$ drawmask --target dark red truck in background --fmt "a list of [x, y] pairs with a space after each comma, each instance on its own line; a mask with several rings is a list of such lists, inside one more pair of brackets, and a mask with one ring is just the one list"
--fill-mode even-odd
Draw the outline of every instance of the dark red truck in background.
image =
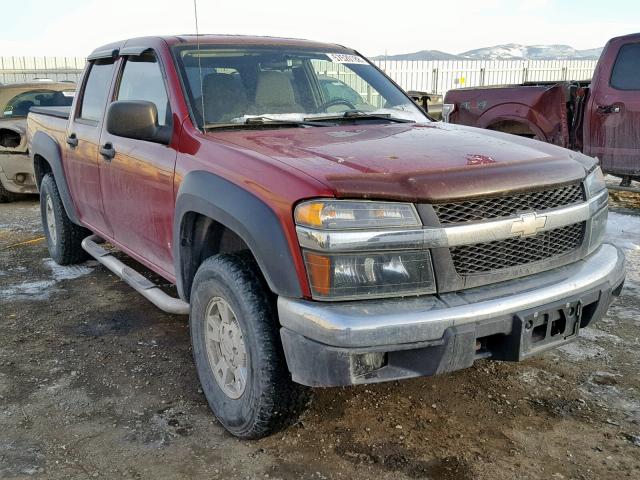
[[[232, 36], [138, 38], [108, 45], [93, 51], [71, 108], [33, 108], [28, 117], [29, 148], [39, 189], [43, 228], [51, 257], [63, 265], [82, 261], [90, 254], [160, 308], [176, 314], [189, 314], [194, 359], [204, 393], [218, 420], [233, 434], [250, 439], [266, 435], [294, 421], [308, 400], [308, 386], [353, 385], [444, 373], [471, 366], [476, 359], [519, 360], [575, 340], [581, 328], [600, 318], [623, 286], [625, 257], [617, 247], [604, 242], [608, 195], [602, 173], [594, 158], [548, 144], [501, 133], [434, 122], [380, 70], [356, 52], [345, 47], [302, 40]], [[177, 286], [172, 297], [131, 266], [142, 264]], [[104, 241], [138, 262], [123, 262]]]
[[467, 88], [451, 90], [445, 95], [443, 120], [453, 123], [489, 129], [533, 138], [581, 152], [599, 159], [603, 171], [623, 178], [622, 186], [629, 186], [632, 180], [640, 180], [640, 33], [612, 38], [605, 47], [597, 65], [591, 82], [549, 82], [491, 87]]

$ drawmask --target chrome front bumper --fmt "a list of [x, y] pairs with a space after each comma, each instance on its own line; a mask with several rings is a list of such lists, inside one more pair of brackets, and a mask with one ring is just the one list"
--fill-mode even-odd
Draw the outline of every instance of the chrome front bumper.
[[295, 382], [310, 386], [332, 386], [371, 383], [444, 373], [468, 367], [480, 358], [516, 361], [575, 340], [580, 329], [603, 316], [615, 295], [619, 294], [625, 277], [624, 255], [616, 246], [604, 244], [590, 256], [573, 264], [541, 273], [484, 287], [472, 288], [454, 293], [408, 298], [326, 303], [279, 297], [278, 311], [282, 327], [280, 332], [288, 367]]
[[570, 265], [534, 275], [492, 285], [449, 294], [409, 298], [333, 303], [324, 303], [280, 297], [278, 301], [278, 313], [282, 327], [314, 341], [333, 346], [352, 348], [411, 343], [441, 339], [447, 328], [514, 315], [519, 312], [559, 301], [607, 284], [610, 290], [622, 283], [625, 274], [624, 255], [617, 247], [605, 243], [594, 253], [585, 259]]

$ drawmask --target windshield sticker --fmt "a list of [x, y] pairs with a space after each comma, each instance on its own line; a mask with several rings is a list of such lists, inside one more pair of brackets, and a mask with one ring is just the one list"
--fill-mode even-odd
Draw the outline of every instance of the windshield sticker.
[[361, 57], [357, 55], [337, 53], [328, 53], [326, 54], [333, 63], [352, 64], [367, 64], [367, 61]]

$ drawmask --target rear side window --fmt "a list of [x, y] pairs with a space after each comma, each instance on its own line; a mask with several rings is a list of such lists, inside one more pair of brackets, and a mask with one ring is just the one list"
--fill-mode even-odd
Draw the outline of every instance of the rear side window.
[[86, 120], [97, 121], [101, 119], [106, 103], [113, 72], [114, 64], [112, 59], [106, 60], [97, 60], [91, 66], [83, 95], [80, 113], [79, 117]]
[[614, 66], [610, 82], [612, 87], [619, 90], [640, 90], [640, 43], [624, 45], [620, 50]]
[[158, 112], [158, 123], [162, 126], [169, 124], [171, 117], [167, 93], [160, 66], [154, 54], [144, 54], [144, 55], [128, 57], [124, 67], [118, 91], [117, 100], [142, 100], [151, 102], [155, 104]]

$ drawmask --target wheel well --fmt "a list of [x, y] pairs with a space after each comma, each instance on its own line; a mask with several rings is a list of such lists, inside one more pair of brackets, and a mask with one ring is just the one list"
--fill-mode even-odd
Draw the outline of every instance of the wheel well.
[[21, 134], [14, 130], [7, 128], [0, 128], [0, 146], [7, 148], [15, 148], [19, 146], [22, 140]]
[[200, 265], [208, 258], [214, 255], [223, 253], [227, 254], [245, 252], [255, 263], [255, 258], [248, 246], [238, 234], [224, 225], [204, 215], [193, 212], [187, 212], [183, 218], [180, 235], [180, 266], [183, 283], [184, 295], [189, 298], [194, 277]]
[[39, 189], [42, 180], [45, 175], [52, 172], [52, 168], [48, 162], [45, 158], [41, 156], [36, 154], [34, 157], [34, 168], [36, 180], [36, 183]]
[[514, 120], [503, 120], [494, 123], [488, 126], [487, 129], [516, 135], [534, 139], [537, 138], [537, 134], [531, 130], [531, 128], [525, 123]]

